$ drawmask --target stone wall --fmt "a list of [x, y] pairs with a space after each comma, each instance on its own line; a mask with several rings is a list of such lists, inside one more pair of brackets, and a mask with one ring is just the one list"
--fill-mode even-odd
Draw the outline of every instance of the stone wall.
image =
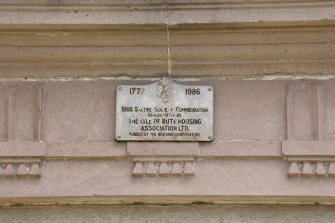
[[[210, 142], [185, 143], [155, 142], [116, 142], [115, 137], [115, 93], [118, 84], [145, 83], [151, 82], [138, 80], [40, 81], [29, 82], [15, 81], [2, 82], [1, 132], [2, 140], [0, 144], [2, 185], [1, 198], [2, 203], [13, 202], [33, 203], [48, 202], [52, 203], [59, 202], [90, 202], [102, 201], [111, 202], [185, 203], [201, 201], [218, 203], [225, 202], [250, 202], [261, 203], [265, 201], [283, 203], [289, 202], [306, 203], [315, 202], [326, 203], [333, 202], [335, 192], [332, 186], [334, 182], [334, 119], [332, 115], [334, 108], [335, 84], [334, 80], [208, 80], [178, 82], [185, 84], [204, 84], [214, 86], [214, 139]], [[163, 168], [151, 166], [157, 163], [164, 165], [169, 162], [174, 163], [172, 172], [163, 173]], [[148, 169], [142, 169], [142, 161], [148, 165]]]
[[[280, 222], [293, 220], [299, 222], [332, 221], [333, 206], [316, 206], [335, 204], [335, 103], [334, 58], [335, 34], [334, 1], [298, 0], [277, 1], [221, 0], [187, 0], [112, 1], [0, 0], [0, 206], [1, 221], [51, 221], [163, 221], [209, 221], [264, 222], [270, 220]], [[184, 85], [209, 85], [214, 87], [214, 137], [212, 142], [122, 142], [115, 140], [116, 98], [117, 86], [121, 84], [151, 84], [164, 76]], [[301, 206], [271, 206], [274, 204], [293, 204]], [[243, 204], [246, 206], [224, 206], [223, 204]], [[267, 204], [261, 207], [250, 204]], [[169, 206], [145, 206], [151, 204]]]

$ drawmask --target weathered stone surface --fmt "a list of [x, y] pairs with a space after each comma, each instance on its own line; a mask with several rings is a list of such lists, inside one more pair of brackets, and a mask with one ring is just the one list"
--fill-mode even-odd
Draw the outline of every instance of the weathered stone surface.
[[292, 155], [321, 156], [334, 156], [335, 154], [334, 147], [335, 149], [335, 141], [284, 141], [283, 144], [283, 153], [286, 155]]
[[188, 223], [199, 222], [228, 223], [232, 222], [247, 223], [272, 222], [276, 223], [295, 222], [332, 222], [335, 216], [334, 214], [335, 210], [334, 206], [305, 206], [257, 205], [242, 206], [214, 205], [193, 205], [187, 206], [177, 205], [169, 206], [125, 205], [87, 205], [85, 206], [72, 206], [30, 207], [8, 208], [1, 208], [0, 213], [1, 217], [0, 222], [8, 223], [15, 222], [41, 223], [46, 221], [63, 223], [78, 222], [100, 222], [104, 223], [133, 222], [165, 222], [184, 222]]
[[199, 156], [199, 143], [197, 142], [154, 142], [156, 143], [148, 142], [127, 142], [127, 149], [128, 155], [133, 156]]
[[43, 140], [53, 142], [78, 142], [101, 141], [114, 141], [115, 103], [115, 82], [108, 81], [106, 82], [100, 81], [92, 82], [51, 82], [45, 86], [44, 98], [43, 123]]
[[73, 1], [64, 1], [60, 2], [55, 0], [32, 0], [28, 2], [17, 1], [9, 2], [5, 0], [0, 2], [2, 7], [0, 7], [2, 15], [0, 23], [5, 25], [22, 24], [105, 24], [164, 24], [168, 23], [173, 24], [198, 23], [239, 23], [269, 21], [273, 22], [330, 20], [334, 19], [333, 15], [334, 5], [331, 1], [294, 1], [290, 0], [282, 1], [275, 0], [267, 1], [258, 1], [256, 2], [248, 0], [236, 1], [238, 0], [228, 1], [221, 0], [213, 1], [176, 1], [172, 0], [164, 1], [147, 1], [139, 2], [135, 0], [127, 1], [101, 1], [87, 2], [79, 0]]
[[24, 178], [24, 187], [20, 186], [21, 178], [1, 178], [1, 203], [11, 202], [35, 203], [39, 200], [46, 203], [59, 202], [82, 202], [86, 201], [97, 202], [112, 202], [116, 203], [140, 201], [151, 203], [175, 202], [186, 203], [194, 201], [213, 202], [227, 202], [232, 203], [240, 201], [245, 203], [270, 201], [278, 203], [292, 202], [305, 203], [318, 201], [322, 204], [334, 201], [335, 193], [333, 187], [335, 180], [332, 176], [326, 179], [317, 177], [303, 178], [291, 178], [287, 177], [288, 164], [283, 160], [247, 160], [227, 159], [223, 160], [200, 160], [196, 165], [194, 177], [158, 177], [153, 161], [146, 171], [147, 177], [132, 177], [133, 163], [128, 161], [106, 160], [49, 160], [41, 165], [41, 178]]
[[[0, 83], [3, 94], [0, 101], [2, 111], [0, 115], [2, 122], [1, 128], [0, 159], [2, 164], [7, 164], [6, 168], [1, 167], [1, 179], [0, 203], [9, 203], [18, 202], [29, 203], [65, 201], [72, 202], [124, 202], [145, 201], [149, 203], [172, 202], [186, 203], [190, 201], [241, 202], [272, 202], [281, 203], [290, 202], [307, 203], [313, 200], [324, 204], [335, 202], [333, 165], [335, 157], [331, 149], [334, 141], [333, 132], [334, 90], [335, 80], [227, 80], [214, 78], [203, 80], [195, 80], [176, 78], [178, 82], [188, 85], [196, 84], [211, 85], [214, 89], [214, 141], [207, 142], [179, 144], [175, 143], [167, 144], [160, 142], [128, 143], [115, 141], [115, 95], [117, 84], [147, 84], [153, 80], [83, 80], [69, 81], [41, 80], [33, 82], [13, 81], [4, 81]], [[20, 165], [25, 162], [32, 166], [27, 177], [19, 176], [23, 173]], [[305, 167], [301, 170], [291, 170], [289, 166], [301, 162]], [[328, 172], [320, 167], [330, 165]], [[144, 162], [148, 166], [138, 166], [138, 162]], [[42, 177], [29, 177], [34, 175]]]
[[322, 23], [304, 23], [300, 21], [292, 23], [257, 23], [233, 25], [229, 24], [214, 24], [171, 25], [167, 31], [166, 25], [145, 25], [137, 26], [133, 25], [115, 26], [107, 25], [83, 26], [31, 26], [24, 28], [2, 28], [0, 23], [0, 79], [26, 78], [35, 80], [39, 78], [48, 79], [61, 79], [65, 80], [74, 79], [101, 78], [154, 78], [170, 72], [173, 77], [202, 78], [206, 77], [255, 78], [320, 77], [325, 76], [334, 77], [335, 70], [334, 65], [334, 22]]
[[[91, 141], [114, 141], [115, 119], [115, 97], [116, 87], [119, 81], [80, 81], [76, 82], [45, 82], [43, 118], [43, 136], [45, 141], [50, 142], [68, 142]], [[222, 81], [208, 81], [200, 83], [213, 85], [214, 89], [215, 105], [214, 117], [215, 121], [214, 128], [214, 144], [225, 140], [248, 140], [279, 141], [284, 139], [286, 130], [285, 125], [285, 90], [286, 81]], [[250, 131], [251, 126], [258, 131]], [[188, 84], [201, 82], [186, 82]], [[135, 83], [130, 80], [129, 83]], [[123, 145], [122, 143], [115, 146]]]
[[46, 144], [42, 142], [1, 142], [0, 145], [0, 156], [1, 158], [8, 157], [14, 158], [25, 157], [45, 157], [46, 155]]
[[[0, 217], [0, 222], [227, 222], [331, 222], [335, 218], [333, 206], [317, 206], [335, 204], [335, 65], [335, 5], [333, 0], [190, 0], [92, 0], [0, 0]], [[115, 142], [115, 100], [116, 86], [120, 84], [148, 84], [158, 80], [165, 74], [179, 83], [191, 85], [210, 85], [214, 87], [214, 137], [212, 142], [189, 143], [143, 142]], [[313, 206], [253, 206], [249, 204], [308, 204]], [[64, 206], [64, 204], [100, 204], [99, 206]], [[174, 204], [169, 206], [147, 206], [147, 204]], [[228, 203], [246, 206], [216, 206]], [[195, 203], [204, 203], [213, 205], [191, 205]], [[116, 206], [102, 204], [129, 204]], [[50, 206], [25, 206], [30, 204]]]

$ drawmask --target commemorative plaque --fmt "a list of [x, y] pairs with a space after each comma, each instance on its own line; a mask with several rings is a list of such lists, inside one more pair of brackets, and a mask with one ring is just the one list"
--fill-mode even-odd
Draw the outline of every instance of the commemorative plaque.
[[116, 113], [116, 127], [115, 136], [117, 140], [122, 141], [209, 141], [213, 140], [213, 86], [205, 86], [183, 85], [174, 82], [169, 79], [164, 77], [160, 81], [146, 85], [119, 85], [117, 88]]

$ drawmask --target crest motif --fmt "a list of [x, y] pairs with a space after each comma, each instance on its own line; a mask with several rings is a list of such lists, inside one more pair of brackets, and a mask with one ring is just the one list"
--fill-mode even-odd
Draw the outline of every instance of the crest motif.
[[171, 93], [171, 89], [170, 85], [171, 81], [169, 78], [163, 77], [160, 81], [158, 88], [158, 96], [162, 98], [163, 102], [166, 103], [169, 101], [169, 97]]

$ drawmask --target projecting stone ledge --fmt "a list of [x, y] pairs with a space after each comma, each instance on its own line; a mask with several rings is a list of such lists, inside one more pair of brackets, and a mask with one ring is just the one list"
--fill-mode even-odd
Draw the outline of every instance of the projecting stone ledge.
[[208, 23], [212, 24], [225, 23], [269, 22], [302, 21], [324, 21], [333, 19], [334, 5], [331, 1], [295, 1], [291, 0], [283, 1], [252, 1], [248, 0], [238, 1], [230, 1], [218, 0], [209, 2], [200, 0], [188, 1], [157, 1], [154, 5], [152, 1], [144, 2], [146, 1], [139, 2], [134, 0], [123, 2], [108, 1], [90, 2], [77, 0], [75, 1], [46, 1], [32, 0], [27, 3], [22, 3], [22, 1], [7, 1], [1, 0], [0, 5], [1, 15], [0, 20], [0, 24], [6, 25], [25, 24], [29, 25], [36, 24], [81, 24], [85, 25], [92, 24], [181, 24], [203, 24]]

